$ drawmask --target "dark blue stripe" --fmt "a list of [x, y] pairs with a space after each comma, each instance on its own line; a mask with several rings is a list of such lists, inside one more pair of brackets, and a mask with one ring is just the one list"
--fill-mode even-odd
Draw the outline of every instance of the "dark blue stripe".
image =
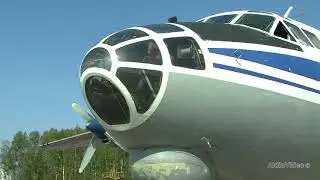
[[299, 75], [318, 81], [320, 80], [320, 63], [308, 59], [287, 55], [260, 51], [248, 50], [239, 49], [239, 50], [234, 49], [220, 48], [209, 48], [209, 52], [233, 57], [238, 58], [252, 62], [258, 63], [264, 65], [282, 70]]
[[285, 84], [299, 88], [309, 91], [319, 94], [320, 94], [320, 90], [315, 89], [302, 85], [285, 80], [281, 79], [271, 76], [255, 72], [243, 69], [230, 66], [219, 64], [214, 63], [213, 66], [216, 68], [227, 70], [240, 73], [265, 79], [281, 83]]

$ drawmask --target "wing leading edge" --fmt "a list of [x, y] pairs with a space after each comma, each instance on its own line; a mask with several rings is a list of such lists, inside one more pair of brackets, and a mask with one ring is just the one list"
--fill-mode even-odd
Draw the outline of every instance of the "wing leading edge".
[[57, 150], [80, 147], [87, 147], [79, 169], [79, 173], [82, 173], [83, 171], [91, 160], [96, 150], [96, 146], [99, 144], [104, 144], [106, 145], [115, 147], [116, 145], [111, 141], [110, 140], [105, 143], [104, 143], [92, 133], [90, 132], [87, 132], [73, 136], [50, 142], [45, 144], [40, 145], [39, 148], [48, 149], [55, 149]]
[[93, 116], [83, 109], [77, 104], [76, 103], [72, 103], [72, 107], [75, 112], [80, 115], [80, 117], [86, 121], [87, 123], [86, 129], [90, 131], [84, 133], [69, 137], [54, 141], [44, 144], [40, 145], [39, 148], [44, 149], [55, 149], [57, 150], [80, 147], [87, 147], [79, 169], [79, 173], [82, 173], [83, 171], [91, 160], [96, 150], [96, 146], [100, 144], [103, 144], [108, 146], [115, 147], [117, 146], [109, 137], [105, 135], [105, 131], [103, 127], [95, 120], [94, 120]]
[[61, 139], [47, 143], [43, 144], [39, 146], [40, 148], [49, 149], [65, 149], [79, 147], [87, 147], [91, 140], [94, 135], [90, 132], [87, 132], [73, 136]]

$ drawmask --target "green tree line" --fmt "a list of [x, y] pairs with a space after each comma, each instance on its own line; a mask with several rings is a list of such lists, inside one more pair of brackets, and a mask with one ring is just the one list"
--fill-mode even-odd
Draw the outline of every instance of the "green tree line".
[[101, 180], [107, 173], [113, 170], [124, 172], [125, 179], [130, 179], [128, 160], [128, 154], [119, 148], [103, 146], [105, 145], [98, 146], [96, 151], [91, 161], [86, 168], [83, 173], [79, 174], [78, 170], [80, 166], [86, 147], [81, 147], [62, 150], [47, 150], [39, 148], [38, 147], [40, 143], [45, 143], [85, 132], [82, 128], [77, 127], [70, 129], [51, 129], [40, 134], [37, 130], [29, 133], [20, 131], [15, 134], [11, 142], [9, 141], [4, 141], [1, 143], [0, 160], [0, 165], [6, 174], [11, 177], [12, 180], [78, 180], [97, 179]]

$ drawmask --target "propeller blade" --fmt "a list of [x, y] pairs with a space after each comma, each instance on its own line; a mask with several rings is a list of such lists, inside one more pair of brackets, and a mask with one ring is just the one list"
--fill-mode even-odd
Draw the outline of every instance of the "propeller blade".
[[88, 121], [92, 120], [93, 118], [87, 111], [82, 108], [76, 103], [72, 103], [72, 108], [83, 120]]
[[93, 136], [87, 148], [83, 158], [79, 169], [79, 173], [82, 173], [83, 171], [89, 163], [93, 156], [96, 150], [96, 149], [93, 144], [95, 140], [95, 138], [97, 137]]

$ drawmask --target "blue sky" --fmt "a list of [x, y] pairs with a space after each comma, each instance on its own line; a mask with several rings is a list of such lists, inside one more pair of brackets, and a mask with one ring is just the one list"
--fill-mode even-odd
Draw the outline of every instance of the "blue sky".
[[84, 122], [72, 111], [70, 104], [74, 101], [85, 104], [81, 96], [78, 74], [79, 66], [85, 52], [102, 38], [111, 33], [131, 26], [166, 22], [168, 17], [176, 15], [180, 21], [193, 21], [208, 15], [233, 10], [241, 10], [245, 9], [271, 11], [277, 13], [283, 14], [291, 4], [295, 6], [290, 17], [320, 29], [320, 20], [318, 10], [320, 2], [313, 0], [271, 0], [265, 1], [247, 0], [237, 1], [225, 0], [221, 1], [207, 0], [188, 1], [184, 0], [139, 1], [103, 0], [79, 1], [72, 0], [66, 1], [61, 0], [47, 1], [34, 0], [29, 1], [3, 0], [0, 4], [0, 75], [1, 82], [0, 91], [0, 140], [11, 139], [14, 133], [20, 130], [29, 131], [36, 130], [43, 131], [50, 128], [69, 128], [77, 125], [84, 126]]

